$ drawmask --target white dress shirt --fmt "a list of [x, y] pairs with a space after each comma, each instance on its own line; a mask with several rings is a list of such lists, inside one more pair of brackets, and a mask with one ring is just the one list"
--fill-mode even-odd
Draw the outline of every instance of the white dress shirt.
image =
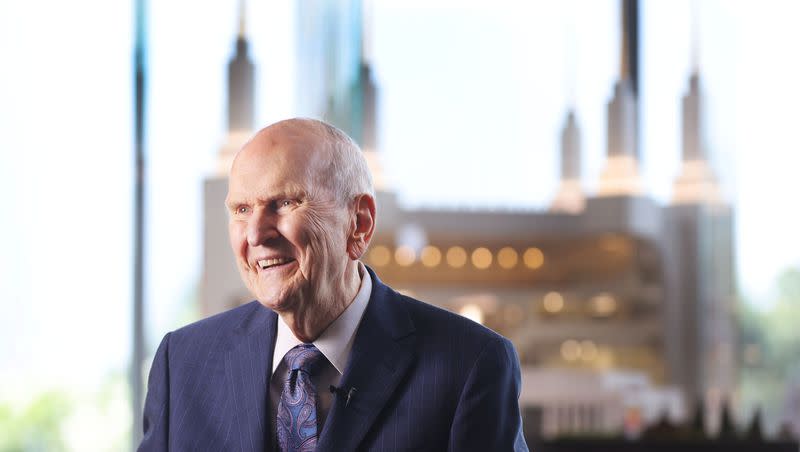
[[[354, 299], [339, 317], [312, 343], [327, 359], [322, 371], [312, 378], [318, 397], [317, 412], [318, 434], [320, 434], [333, 400], [333, 395], [329, 389], [331, 385], [338, 385], [349, 359], [355, 335], [371, 294], [372, 282], [369, 274], [364, 265], [359, 261], [358, 268], [361, 279], [361, 285]], [[288, 372], [287, 367], [283, 359], [287, 352], [303, 342], [296, 338], [284, 320], [279, 315], [275, 347], [273, 355], [272, 376], [270, 382], [271, 423], [273, 443], [276, 439], [276, 426], [277, 408]]]

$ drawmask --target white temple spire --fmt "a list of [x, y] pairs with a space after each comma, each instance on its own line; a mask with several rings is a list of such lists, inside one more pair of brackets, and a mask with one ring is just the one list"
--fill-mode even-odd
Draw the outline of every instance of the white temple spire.
[[674, 182], [672, 204], [720, 203], [721, 197], [716, 178], [709, 164], [703, 134], [704, 130], [703, 117], [703, 104], [700, 74], [699, 52], [700, 34], [698, 7], [694, 3], [691, 14], [690, 39], [690, 51], [691, 67], [687, 92], [682, 99], [682, 159], [681, 172]]
[[246, 39], [246, 9], [245, 0], [239, 0], [239, 8], [238, 17], [239, 21], [238, 26], [238, 39]]
[[607, 158], [606, 165], [602, 173], [598, 190], [598, 196], [633, 196], [642, 193], [642, 185], [639, 174], [637, 156], [637, 130], [638, 124], [635, 85], [635, 75], [633, 57], [634, 53], [631, 47], [635, 38], [635, 0], [621, 0], [621, 30], [620, 77], [615, 85], [614, 94], [607, 107]]
[[254, 126], [254, 82], [254, 65], [248, 54], [248, 42], [246, 36], [246, 0], [240, 0], [238, 4], [238, 24], [234, 55], [228, 65], [227, 80], [228, 108], [228, 134], [225, 142], [219, 152], [217, 163], [217, 175], [222, 176], [227, 176], [234, 156], [252, 134]]
[[585, 207], [585, 195], [581, 186], [581, 152], [580, 131], [574, 111], [570, 109], [567, 115], [566, 121], [562, 130], [561, 147], [561, 178], [559, 190], [551, 205], [550, 210], [555, 212], [580, 213]]

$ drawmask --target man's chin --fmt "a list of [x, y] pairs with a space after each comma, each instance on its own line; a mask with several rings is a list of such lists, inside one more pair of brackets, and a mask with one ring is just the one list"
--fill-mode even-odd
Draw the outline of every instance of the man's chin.
[[273, 294], [256, 294], [256, 298], [261, 304], [267, 308], [279, 313], [284, 312], [290, 310], [293, 304], [290, 297], [282, 296], [276, 296]]

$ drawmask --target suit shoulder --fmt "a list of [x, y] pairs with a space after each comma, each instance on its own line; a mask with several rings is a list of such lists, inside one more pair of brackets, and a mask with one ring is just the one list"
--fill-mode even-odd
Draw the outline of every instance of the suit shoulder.
[[261, 307], [259, 301], [253, 301], [248, 303], [194, 322], [175, 330], [170, 334], [174, 338], [195, 338], [199, 336], [207, 336], [215, 332], [232, 330], [243, 323], [250, 315], [253, 311]]
[[507, 339], [496, 332], [474, 321], [463, 316], [419, 300], [399, 294], [400, 298], [407, 308], [417, 328], [424, 334], [448, 335], [472, 342], [486, 343], [488, 341], [497, 341], [511, 343]]
[[511, 341], [491, 329], [460, 315], [406, 296], [400, 295], [398, 301], [404, 306], [414, 325], [414, 335], [421, 367], [428, 369], [440, 369], [447, 367], [443, 372], [450, 377], [444, 379], [455, 388], [461, 388], [466, 382], [469, 375], [476, 369], [483, 372], [487, 369], [507, 372], [511, 375], [519, 374], [519, 358]]

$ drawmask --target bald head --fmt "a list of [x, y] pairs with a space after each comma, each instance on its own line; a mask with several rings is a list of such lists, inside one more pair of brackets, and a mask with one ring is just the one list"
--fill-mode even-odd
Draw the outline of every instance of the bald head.
[[314, 187], [326, 189], [342, 203], [346, 202], [361, 194], [375, 195], [372, 179], [366, 160], [358, 145], [349, 136], [339, 129], [325, 122], [313, 119], [301, 118], [294, 118], [275, 123], [260, 130], [241, 150], [234, 161], [232, 171], [242, 170], [241, 166], [250, 164], [252, 158], [265, 153], [280, 151], [287, 153], [287, 158], [298, 159], [300, 167], [305, 169], [314, 182]]

